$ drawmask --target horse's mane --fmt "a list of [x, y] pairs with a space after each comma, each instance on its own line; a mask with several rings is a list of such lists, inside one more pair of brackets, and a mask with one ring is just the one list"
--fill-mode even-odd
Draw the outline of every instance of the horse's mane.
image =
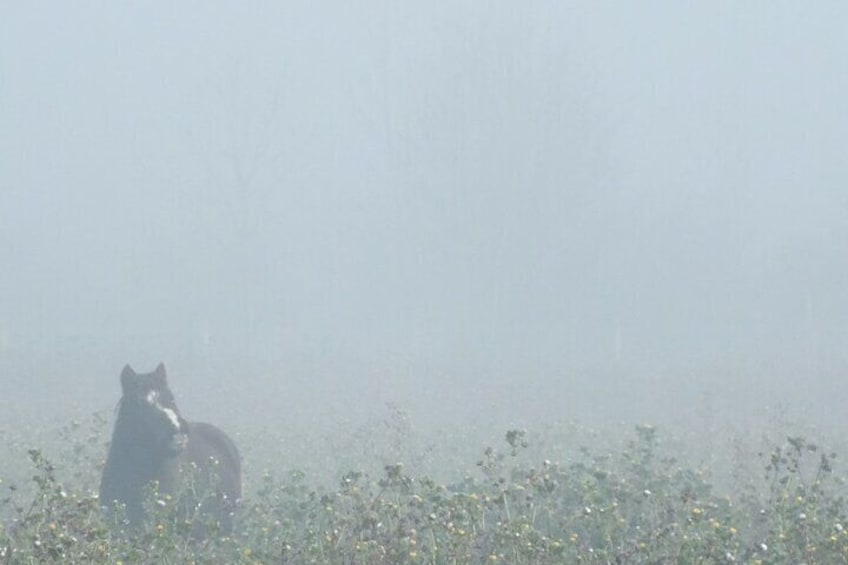
[[124, 402], [125, 398], [123, 396], [116, 404], [114, 411], [115, 418], [114, 431], [117, 431], [123, 429], [129, 417], [127, 416], [128, 412], [127, 410], [122, 410], [124, 406]]

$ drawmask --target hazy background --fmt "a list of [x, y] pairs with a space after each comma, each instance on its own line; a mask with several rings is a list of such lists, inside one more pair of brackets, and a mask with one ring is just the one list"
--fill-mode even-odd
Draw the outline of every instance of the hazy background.
[[507, 426], [576, 419], [595, 424], [767, 421], [779, 414], [834, 428], [845, 425], [848, 358], [848, 180], [844, 148], [848, 132], [848, 4], [799, 2], [607, 3], [472, 1], [403, 3], [387, 2], [191, 2], [147, 4], [20, 2], [6, 4], [0, 32], [0, 409], [19, 424], [112, 408], [119, 395], [118, 375], [125, 362], [144, 372], [164, 360], [183, 413], [242, 429], [310, 428], [371, 417], [391, 402], [410, 415], [415, 426]]

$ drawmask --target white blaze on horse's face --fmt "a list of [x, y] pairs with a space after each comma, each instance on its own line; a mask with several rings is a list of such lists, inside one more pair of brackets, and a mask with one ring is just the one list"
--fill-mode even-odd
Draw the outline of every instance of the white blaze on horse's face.
[[180, 422], [178, 417], [173, 409], [161, 407], [162, 412], [166, 415], [174, 427], [176, 431], [180, 431]]
[[174, 428], [175, 431], [180, 432], [180, 422], [176, 413], [173, 409], [162, 406], [158, 400], [158, 391], [152, 390], [147, 394], [146, 399], [147, 403], [164, 414], [168, 419]]

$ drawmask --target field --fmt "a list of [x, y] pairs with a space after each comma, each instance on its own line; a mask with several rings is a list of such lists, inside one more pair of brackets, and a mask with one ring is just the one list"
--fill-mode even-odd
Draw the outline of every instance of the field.
[[498, 438], [469, 457], [462, 429], [426, 435], [417, 433], [403, 409], [389, 404], [383, 417], [332, 432], [321, 440], [304, 437], [300, 447], [290, 437], [285, 445], [267, 433], [238, 433], [245, 463], [245, 495], [233, 536], [194, 541], [179, 500], [164, 500], [151, 493], [150, 506], [154, 518], [144, 531], [129, 536], [119, 524], [106, 523], [95, 495], [111, 426], [111, 413], [98, 413], [76, 419], [56, 430], [25, 434], [11, 428], [2, 430], [0, 563], [653, 563], [835, 563], [848, 561], [848, 536], [844, 495], [845, 472], [838, 455], [816, 441], [780, 431], [754, 440], [675, 436], [674, 430], [642, 424], [614, 434], [563, 421], [538, 430], [515, 429], [492, 433]]

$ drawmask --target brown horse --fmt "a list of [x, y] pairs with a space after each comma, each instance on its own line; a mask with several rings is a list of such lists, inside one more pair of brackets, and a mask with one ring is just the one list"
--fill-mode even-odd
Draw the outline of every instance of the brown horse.
[[[214, 520], [222, 532], [229, 533], [232, 529], [233, 513], [241, 495], [241, 463], [237, 447], [226, 434], [214, 426], [205, 423], [187, 422], [180, 414], [168, 385], [164, 364], [160, 363], [153, 373], [137, 374], [128, 364], [121, 373], [122, 397], [118, 405], [116, 421], [108, 454], [101, 481], [99, 497], [102, 504], [113, 509], [117, 503], [125, 506], [126, 517], [132, 526], [142, 525], [145, 518], [143, 502], [150, 486], [156, 482], [159, 494], [176, 495], [182, 486], [186, 471], [196, 470], [213, 480], [215, 489], [212, 498], [195, 501], [200, 507], [203, 521]], [[196, 523], [192, 529], [197, 536], [206, 532], [202, 525]]]

